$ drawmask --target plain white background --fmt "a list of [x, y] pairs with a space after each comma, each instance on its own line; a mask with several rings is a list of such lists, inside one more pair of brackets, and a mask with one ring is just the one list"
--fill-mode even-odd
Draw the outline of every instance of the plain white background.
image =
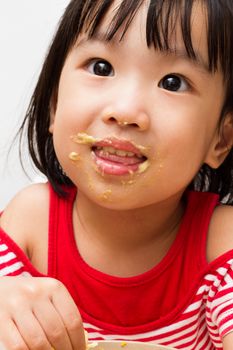
[[[12, 143], [19, 126], [22, 121], [40, 70], [46, 52], [55, 30], [58, 22], [69, 0], [0, 0], [1, 9], [0, 14], [0, 210], [4, 208], [7, 203], [15, 194], [19, 190], [31, 182], [42, 181], [39, 175], [34, 172], [32, 166], [28, 164], [27, 169], [30, 179], [24, 174], [20, 164], [17, 143], [13, 147], [8, 157], [8, 152]], [[28, 160], [28, 154], [24, 151], [24, 157]]]

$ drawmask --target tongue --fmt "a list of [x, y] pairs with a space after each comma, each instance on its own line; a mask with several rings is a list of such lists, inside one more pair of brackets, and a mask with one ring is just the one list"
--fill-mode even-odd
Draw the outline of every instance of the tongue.
[[100, 158], [97, 156], [95, 160], [97, 166], [99, 170], [102, 174], [117, 175], [126, 175], [134, 173], [134, 172], [138, 171], [140, 163], [131, 164], [127, 164], [116, 162], [115, 162], [101, 158]]

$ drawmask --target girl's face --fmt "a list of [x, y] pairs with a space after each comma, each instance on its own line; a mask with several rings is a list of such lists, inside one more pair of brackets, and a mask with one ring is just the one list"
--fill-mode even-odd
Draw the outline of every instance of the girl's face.
[[191, 181], [203, 163], [210, 162], [218, 134], [218, 123], [224, 99], [224, 90], [221, 72], [211, 73], [207, 70], [206, 25], [203, 9], [199, 4], [194, 7], [192, 17], [193, 28], [192, 35], [193, 45], [197, 55], [197, 61], [187, 57], [183, 42], [178, 27], [171, 40], [171, 52], [161, 52], [147, 46], [145, 36], [146, 17], [147, 9], [143, 4], [122, 40], [120, 31], [111, 42], [104, 41], [104, 34], [112, 17], [112, 11], [107, 15], [95, 36], [89, 40], [85, 34], [81, 35], [67, 58], [61, 75], [56, 106], [51, 123], [50, 130], [53, 134], [55, 151], [63, 169], [80, 191], [96, 203], [109, 208], [122, 209], [136, 208], [161, 202], [180, 195]]

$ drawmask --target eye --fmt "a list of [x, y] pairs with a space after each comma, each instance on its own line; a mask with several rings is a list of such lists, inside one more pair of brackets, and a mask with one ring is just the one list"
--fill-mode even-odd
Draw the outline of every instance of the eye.
[[112, 76], [114, 75], [114, 71], [112, 65], [108, 62], [106, 60], [100, 59], [93, 59], [88, 65], [88, 71], [92, 74], [99, 76]]
[[190, 89], [190, 87], [187, 81], [182, 77], [178, 75], [172, 74], [168, 75], [167, 75], [160, 81], [158, 86], [166, 90], [177, 92], [181, 92], [186, 91]]

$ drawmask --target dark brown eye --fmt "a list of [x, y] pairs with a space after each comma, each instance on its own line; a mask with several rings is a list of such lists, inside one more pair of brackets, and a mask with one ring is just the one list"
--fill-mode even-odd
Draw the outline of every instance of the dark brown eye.
[[111, 64], [108, 62], [104, 60], [100, 60], [94, 60], [90, 63], [89, 68], [89, 70], [92, 74], [100, 76], [113, 76], [114, 74], [113, 68]]
[[189, 87], [187, 81], [186, 83], [185, 79], [177, 75], [172, 74], [165, 76], [159, 83], [159, 87], [160, 87], [166, 90], [177, 92], [187, 91]]

